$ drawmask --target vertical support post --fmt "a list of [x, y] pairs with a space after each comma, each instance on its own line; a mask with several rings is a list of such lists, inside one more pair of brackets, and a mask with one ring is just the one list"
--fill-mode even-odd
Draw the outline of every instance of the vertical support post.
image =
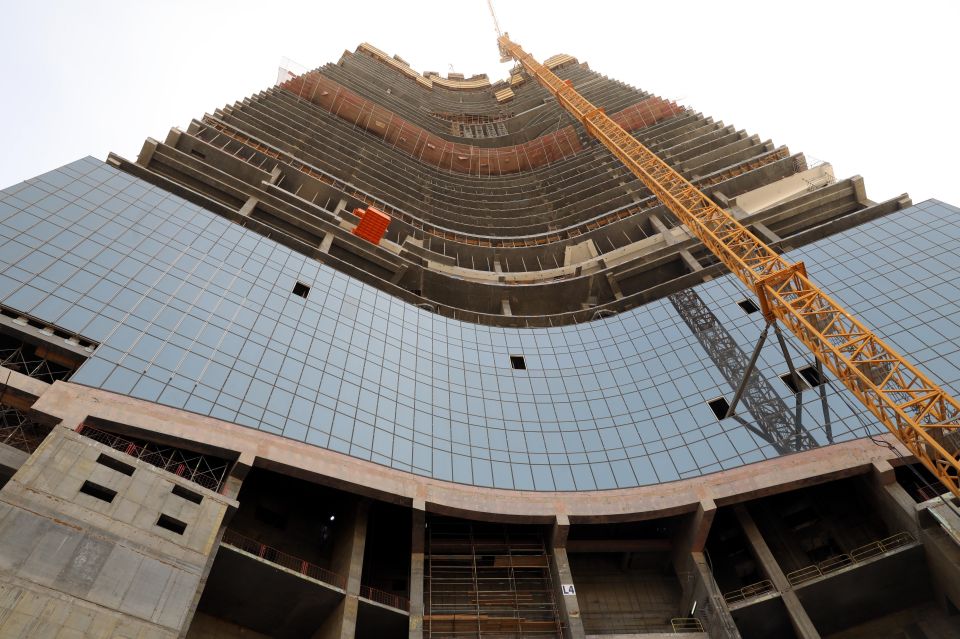
[[756, 558], [771, 581], [778, 590], [798, 639], [820, 639], [820, 635], [769, 548], [752, 517], [743, 504], [739, 504], [734, 507], [736, 516]]
[[566, 550], [567, 540], [570, 525], [568, 517], [561, 513], [556, 516], [553, 527], [550, 541], [551, 553], [551, 570], [557, 581], [554, 588], [558, 603], [559, 612], [564, 623], [564, 639], [586, 639], [573, 579]]
[[[253, 465], [254, 457], [252, 453], [245, 451], [239, 457], [230, 470], [221, 487], [220, 493], [230, 499], [236, 500], [242, 487], [243, 482]], [[199, 585], [190, 605], [186, 618], [191, 623], [185, 623], [183, 632], [180, 636], [185, 636], [195, 615], [201, 597], [205, 589], [217, 553], [215, 549], [210, 555], [204, 567]], [[223, 536], [231, 519], [236, 510], [232, 507], [227, 512], [216, 535], [214, 549], [219, 548]]]
[[738, 387], [731, 402], [725, 418], [733, 416], [736, 408], [746, 388], [768, 334], [771, 322], [767, 322], [762, 333], [758, 340]]
[[412, 535], [409, 592], [410, 607], [409, 616], [409, 639], [423, 639], [424, 591], [425, 541], [425, 502], [421, 499], [415, 499], [412, 508]]
[[340, 533], [337, 538], [332, 563], [333, 571], [346, 577], [345, 597], [314, 634], [313, 639], [354, 639], [359, 608], [359, 596], [362, 573], [364, 549], [369, 508], [369, 502], [362, 500], [356, 504], [348, 525]]
[[778, 324], [775, 321], [773, 324], [778, 341], [784, 358], [795, 387], [797, 390], [796, 394], [801, 394], [803, 381], [796, 370], [791, 357], [783, 334]]
[[916, 502], [896, 480], [895, 471], [892, 465], [886, 460], [873, 461], [872, 472], [864, 476], [865, 483], [872, 499], [876, 511], [884, 521], [890, 533], [905, 531], [919, 539], [920, 527]]
[[824, 427], [828, 443], [833, 443], [833, 438], [831, 418], [827, 398], [827, 383], [824, 372], [822, 363], [817, 357], [815, 360], [816, 365], [816, 369], [820, 383], [819, 392], [824, 421]]
[[695, 616], [705, 621], [704, 625], [710, 636], [719, 639], [741, 639], [736, 625], [714, 579], [705, 556], [705, 546], [716, 512], [717, 507], [713, 500], [708, 497], [701, 500], [696, 511], [689, 516], [687, 525], [678, 533], [674, 541], [673, 558], [674, 568], [682, 589], [681, 605], [677, 615], [681, 617]]

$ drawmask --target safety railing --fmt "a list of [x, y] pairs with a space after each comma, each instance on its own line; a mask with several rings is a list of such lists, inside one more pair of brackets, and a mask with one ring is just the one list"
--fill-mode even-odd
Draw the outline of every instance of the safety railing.
[[123, 437], [84, 423], [76, 428], [77, 433], [106, 446], [215, 492], [219, 491], [226, 477], [229, 466], [228, 461], [186, 450]]
[[256, 556], [264, 561], [280, 566], [308, 577], [337, 587], [342, 589], [346, 587], [346, 578], [338, 574], [311, 563], [303, 559], [289, 554], [228, 529], [224, 533], [221, 543]]
[[847, 553], [834, 556], [816, 564], [786, 574], [787, 579], [791, 585], [795, 586], [878, 556], [888, 552], [915, 542], [915, 538], [909, 532], [901, 532], [884, 539], [873, 542], [857, 548]]
[[675, 634], [704, 632], [703, 625], [699, 619], [690, 617], [692, 618], [673, 618], [670, 620], [672, 631]]
[[410, 604], [409, 599], [390, 593], [365, 585], [360, 585], [360, 596], [370, 600], [392, 608], [409, 612], [410, 608]]
[[748, 585], [736, 590], [725, 593], [723, 596], [727, 604], [734, 604], [761, 596], [774, 591], [774, 586], [770, 580], [763, 580], [752, 584]]

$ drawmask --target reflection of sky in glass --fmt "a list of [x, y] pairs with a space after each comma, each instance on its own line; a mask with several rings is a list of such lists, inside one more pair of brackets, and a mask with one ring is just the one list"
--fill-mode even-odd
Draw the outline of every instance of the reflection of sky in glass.
[[[732, 397], [732, 388], [711, 359], [722, 339], [748, 356], [763, 326], [759, 314], [747, 315], [735, 303], [744, 297], [740, 284], [727, 276], [696, 287], [693, 300], [716, 319], [720, 332], [695, 333], [667, 298], [598, 322], [548, 329], [510, 329], [464, 324], [415, 308], [89, 157], [0, 193], [0, 303], [103, 343], [73, 381], [235, 422], [421, 475], [477, 485], [543, 490], [581, 490], [636, 486], [696, 476], [776, 456], [791, 448], [742, 407], [737, 419], [717, 420], [705, 402], [719, 396]], [[815, 280], [934, 376], [954, 389], [960, 388], [960, 354], [957, 346], [960, 291], [953, 281], [960, 266], [960, 218], [957, 209], [932, 201], [792, 252], [790, 258], [805, 260]], [[842, 388], [828, 390], [829, 434], [818, 392], [802, 393], [803, 441], [821, 444], [863, 436], [874, 419], [862, 413]], [[791, 417], [798, 406], [779, 376], [788, 371], [774, 339], [769, 339], [759, 360], [770, 401]], [[312, 287], [307, 300], [290, 293], [296, 280]], [[513, 370], [509, 355], [523, 354], [527, 370]], [[791, 338], [798, 367], [811, 360]]]

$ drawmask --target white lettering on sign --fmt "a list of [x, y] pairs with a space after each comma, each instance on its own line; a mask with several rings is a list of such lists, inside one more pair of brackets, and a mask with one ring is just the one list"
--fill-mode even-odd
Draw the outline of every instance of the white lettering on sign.
[[574, 584], [562, 584], [561, 587], [563, 595], [576, 595]]

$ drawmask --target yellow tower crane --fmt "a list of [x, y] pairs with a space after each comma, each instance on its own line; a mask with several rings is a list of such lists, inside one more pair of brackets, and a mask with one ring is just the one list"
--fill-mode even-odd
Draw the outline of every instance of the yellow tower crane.
[[[756, 294], [768, 327], [778, 320], [877, 417], [954, 495], [960, 497], [959, 435], [953, 434], [960, 426], [960, 403], [882, 340], [811, 281], [802, 262], [788, 262], [620, 126], [576, 91], [570, 80], [564, 81], [501, 32], [494, 16], [502, 60], [516, 60], [553, 95], [592, 134], [626, 165], [645, 185], [735, 276]], [[765, 330], [753, 356], [754, 363], [767, 330]], [[740, 391], [727, 414], [733, 411]]]

